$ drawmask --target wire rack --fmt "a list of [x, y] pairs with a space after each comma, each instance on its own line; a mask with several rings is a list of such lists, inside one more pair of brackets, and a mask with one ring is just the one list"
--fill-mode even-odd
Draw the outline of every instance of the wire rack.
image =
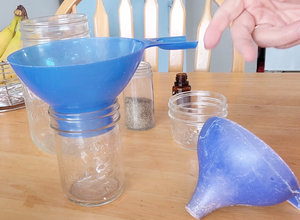
[[22, 85], [20, 80], [14, 72], [13, 70], [7, 62], [0, 62], [0, 112], [4, 112], [18, 109], [26, 107], [24, 102]]

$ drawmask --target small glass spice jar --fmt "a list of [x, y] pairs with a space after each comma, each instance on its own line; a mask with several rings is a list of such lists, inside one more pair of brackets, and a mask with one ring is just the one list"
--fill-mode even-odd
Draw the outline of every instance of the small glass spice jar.
[[125, 124], [126, 128], [133, 130], [140, 130], [138, 131], [147, 130], [153, 128], [155, 124], [154, 113], [154, 106], [153, 83], [153, 75], [151, 69], [151, 65], [147, 62], [141, 61], [135, 73], [130, 81], [126, 87], [123, 91], [123, 95], [125, 116]]
[[97, 111], [77, 114], [64, 114], [56, 112], [50, 106], [49, 111], [52, 127], [55, 133], [56, 151], [60, 174], [60, 178], [63, 191], [66, 197], [73, 203], [84, 206], [99, 206], [104, 205], [113, 201], [119, 197], [123, 191], [125, 179], [125, 174], [122, 161], [121, 138], [118, 122], [120, 118], [119, 108], [119, 104], [116, 98], [114, 103], [108, 107]]
[[[90, 31], [88, 27], [88, 19], [86, 15], [78, 13], [79, 14], [69, 14], [40, 17], [21, 21], [20, 24], [21, 39], [23, 43], [23, 48], [39, 44], [47, 43], [56, 40], [61, 40], [73, 38], [82, 38], [89, 37]], [[50, 127], [50, 121], [48, 113], [49, 105], [35, 95], [27, 86], [23, 84], [24, 99], [26, 107], [30, 131], [32, 140], [39, 149], [48, 154], [55, 155], [54, 133]]]

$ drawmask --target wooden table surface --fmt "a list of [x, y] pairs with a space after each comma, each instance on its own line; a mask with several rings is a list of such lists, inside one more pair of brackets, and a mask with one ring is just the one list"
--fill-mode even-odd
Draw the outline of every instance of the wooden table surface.
[[[59, 179], [58, 167], [56, 158], [40, 151], [31, 140], [29, 132], [26, 109], [0, 113], [0, 219], [7, 220], [22, 220], [26, 219], [35, 220], [91, 220], [98, 219], [113, 220], [120, 219], [151, 220], [190, 220], [195, 219], [184, 209], [194, 191], [198, 176], [198, 164], [196, 151], [189, 151], [176, 146], [172, 136], [167, 104], [175, 77], [175, 73], [154, 73], [155, 107], [155, 116], [156, 124], [153, 129], [146, 131], [132, 131], [125, 129], [123, 117], [120, 121], [124, 154], [124, 164], [126, 172], [126, 184], [123, 194], [115, 201], [105, 206], [88, 208], [76, 205], [68, 201], [63, 195]], [[227, 97], [228, 109], [228, 118], [238, 123], [248, 129], [272, 147], [292, 169], [296, 176], [300, 181], [300, 73], [245, 73], [234, 74], [228, 73], [188, 73], [189, 80], [193, 90], [205, 90], [219, 92]], [[296, 220], [300, 220], [300, 211], [293, 207], [288, 202], [268, 207], [257, 207], [235, 206], [222, 208], [207, 215], [203, 220], [233, 219], [254, 220]]]

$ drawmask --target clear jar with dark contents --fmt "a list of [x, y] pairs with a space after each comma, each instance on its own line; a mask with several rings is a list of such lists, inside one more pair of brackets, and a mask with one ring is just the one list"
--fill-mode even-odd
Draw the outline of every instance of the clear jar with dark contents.
[[146, 130], [150, 129], [155, 126], [154, 111], [154, 106], [153, 83], [153, 75], [151, 69], [151, 65], [147, 62], [141, 61], [135, 73], [123, 92], [124, 105], [125, 117], [125, 124], [126, 128], [133, 130]]

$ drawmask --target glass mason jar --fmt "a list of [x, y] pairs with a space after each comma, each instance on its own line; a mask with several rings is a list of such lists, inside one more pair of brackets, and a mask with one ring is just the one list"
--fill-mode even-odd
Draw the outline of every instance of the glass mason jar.
[[170, 118], [171, 124], [172, 133], [175, 141], [179, 146], [185, 149], [192, 150], [197, 150], [198, 137], [202, 128], [204, 124], [207, 119], [213, 116], [223, 117], [227, 117], [228, 113], [227, 106], [227, 100], [225, 96], [219, 93], [210, 91], [201, 91], [193, 90], [175, 94], [170, 98], [168, 103], [169, 109], [168, 113]]
[[155, 124], [154, 113], [154, 106], [153, 83], [153, 75], [151, 69], [151, 65], [147, 62], [141, 61], [137, 69], [132, 78], [126, 87], [123, 91], [123, 96], [125, 115], [125, 124], [126, 128], [133, 130], [147, 130], [153, 128]]
[[100, 206], [111, 202], [120, 196], [123, 190], [125, 175], [122, 163], [121, 144], [121, 139], [118, 122], [120, 118], [119, 108], [119, 104], [117, 98], [112, 105], [102, 110], [92, 112], [77, 114], [64, 114], [55, 112], [50, 106], [49, 113], [51, 121], [51, 126], [55, 132], [55, 137], [57, 158], [60, 172], [60, 178], [64, 194], [70, 201], [83, 206]]
[[[24, 20], [20, 22], [21, 39], [23, 43], [23, 48], [26, 47], [50, 42], [56, 40], [60, 40], [74, 38], [82, 38], [89, 37], [90, 31], [88, 27], [88, 20], [86, 15], [82, 14], [66, 14], [64, 15], [57, 15]], [[48, 154], [55, 155], [54, 133], [50, 127], [50, 122], [48, 112], [49, 105], [39, 98], [29, 90], [27, 86], [23, 84], [23, 90], [25, 103], [27, 112], [30, 131], [32, 140], [39, 149]]]

